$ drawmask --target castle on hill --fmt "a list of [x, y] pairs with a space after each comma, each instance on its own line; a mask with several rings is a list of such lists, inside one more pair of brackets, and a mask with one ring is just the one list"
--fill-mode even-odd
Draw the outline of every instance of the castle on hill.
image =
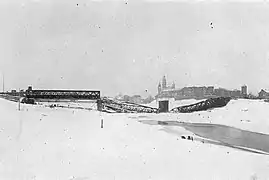
[[245, 85], [241, 87], [241, 91], [239, 90], [229, 90], [222, 88], [215, 89], [214, 86], [202, 86], [198, 87], [196, 86], [188, 87], [184, 87], [180, 89], [176, 89], [175, 83], [174, 82], [170, 85], [171, 86], [167, 85], [167, 81], [165, 76], [163, 76], [162, 80], [158, 85], [158, 93], [156, 97], [157, 98], [175, 98], [176, 100], [185, 99], [199, 99], [217, 97], [221, 96], [224, 97], [231, 97], [235, 98], [246, 97], [247, 95], [247, 86]]

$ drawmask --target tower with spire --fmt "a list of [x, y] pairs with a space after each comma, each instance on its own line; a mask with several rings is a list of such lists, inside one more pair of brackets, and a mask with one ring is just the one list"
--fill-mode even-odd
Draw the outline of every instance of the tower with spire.
[[169, 86], [168, 87], [166, 78], [165, 74], [162, 78], [161, 82], [159, 82], [158, 87], [158, 95], [161, 95], [163, 91], [166, 91], [166, 93], [172, 93], [172, 91], [174, 91], [176, 87], [175, 86], [175, 82], [174, 82]]
[[162, 89], [166, 89], [167, 87], [167, 83], [166, 78], [167, 77], [163, 76], [162, 83]]
[[162, 90], [161, 83], [159, 81], [158, 88], [158, 95], [160, 95]]

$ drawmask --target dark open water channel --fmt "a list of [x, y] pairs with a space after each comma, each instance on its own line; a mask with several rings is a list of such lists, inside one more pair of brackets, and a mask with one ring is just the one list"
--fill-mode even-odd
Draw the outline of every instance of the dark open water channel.
[[[155, 124], [167, 126], [178, 126], [182, 127], [198, 136], [216, 141], [218, 141], [229, 146], [234, 146], [253, 149], [268, 153], [269, 153], [269, 135], [240, 129], [224, 125], [215, 124], [199, 123], [184, 123], [173, 121], [154, 121], [158, 123], [155, 123]], [[146, 123], [148, 124], [155, 125], [151, 123], [150, 123]]]

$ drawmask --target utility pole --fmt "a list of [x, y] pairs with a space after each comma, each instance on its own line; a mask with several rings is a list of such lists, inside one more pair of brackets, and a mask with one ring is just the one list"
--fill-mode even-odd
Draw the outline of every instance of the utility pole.
[[2, 84], [3, 82], [3, 94], [4, 92], [4, 72], [2, 77], [3, 79]]

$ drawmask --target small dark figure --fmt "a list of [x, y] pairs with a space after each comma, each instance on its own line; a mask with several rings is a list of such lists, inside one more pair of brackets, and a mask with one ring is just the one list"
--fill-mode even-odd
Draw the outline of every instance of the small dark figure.
[[185, 136], [181, 136], [182, 139], [186, 139]]
[[103, 118], [101, 121], [101, 128], [103, 128]]

